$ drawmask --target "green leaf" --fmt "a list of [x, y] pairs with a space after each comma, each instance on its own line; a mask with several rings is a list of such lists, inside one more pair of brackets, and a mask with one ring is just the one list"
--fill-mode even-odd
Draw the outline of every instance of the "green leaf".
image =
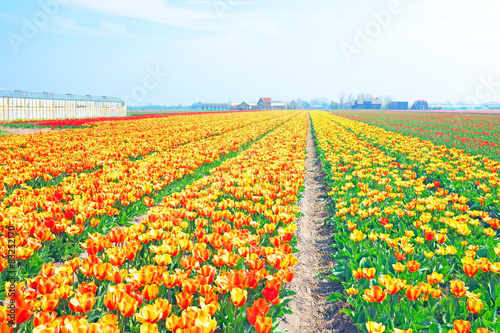
[[353, 311], [349, 309], [343, 309], [338, 312], [343, 313], [349, 316], [350, 318], [353, 314]]
[[429, 326], [429, 332], [427, 333], [442, 333], [442, 329], [441, 325], [434, 323]]
[[342, 294], [335, 292], [337, 293], [334, 293], [329, 296], [328, 296], [326, 300], [332, 302], [336, 302], [340, 300], [346, 300], [345, 296], [342, 295]]
[[343, 280], [338, 277], [332, 276], [331, 276], [327, 276], [327, 278], [333, 281], [343, 282], [341, 281]]
[[359, 315], [357, 319], [357, 323], [360, 324], [365, 324], [366, 322], [366, 316], [365, 311], [362, 311]]
[[494, 300], [498, 297], [496, 297], [495, 287], [495, 283], [492, 281], [490, 281], [488, 285], [489, 291], [490, 294], [493, 300]]

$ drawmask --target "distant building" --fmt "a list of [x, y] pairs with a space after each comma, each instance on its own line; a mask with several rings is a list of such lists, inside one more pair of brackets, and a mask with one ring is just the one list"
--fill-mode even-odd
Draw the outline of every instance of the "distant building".
[[280, 102], [272, 102], [271, 105], [272, 109], [277, 110], [285, 110], [286, 108], [286, 103]]
[[487, 108], [491, 110], [500, 110], [500, 102], [493, 102], [489, 103], [482, 104]]
[[262, 98], [257, 102], [258, 109], [262, 110], [271, 109], [272, 107], [272, 103], [271, 98]]
[[378, 98], [361, 98], [356, 100], [355, 100], [351, 106], [351, 109], [366, 109], [364, 110], [371, 109], [381, 109], [382, 103], [382, 101]]
[[389, 103], [388, 108], [390, 110], [408, 110], [409, 108], [409, 102], [395, 101]]
[[32, 92], [16, 90], [0, 90], [0, 121], [12, 121], [18, 119], [26, 120], [39, 119], [58, 119], [81, 118], [110, 117], [121, 117], [126, 116], [127, 106], [125, 102], [120, 99], [106, 96], [98, 96], [67, 94], [61, 94], [45, 92]]
[[240, 104], [236, 105], [236, 109], [241, 110], [256, 110], [257, 108], [257, 103], [245, 102], [245, 101]]
[[415, 101], [411, 108], [411, 110], [427, 110], [429, 109], [428, 102], [424, 100], [419, 100]]

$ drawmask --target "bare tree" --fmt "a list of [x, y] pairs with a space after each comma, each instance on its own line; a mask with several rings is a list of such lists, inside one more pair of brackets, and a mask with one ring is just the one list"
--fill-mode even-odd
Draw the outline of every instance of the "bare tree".
[[342, 110], [344, 106], [345, 94], [342, 90], [339, 94], [340, 105], [340, 109]]
[[357, 97], [363, 99], [369, 99], [373, 98], [372, 94], [363, 93], [359, 93]]

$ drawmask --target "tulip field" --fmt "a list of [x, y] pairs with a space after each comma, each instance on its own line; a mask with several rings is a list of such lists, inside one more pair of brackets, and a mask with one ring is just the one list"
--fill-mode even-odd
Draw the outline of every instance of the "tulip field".
[[378, 126], [391, 131], [396, 131], [403, 134], [414, 136], [451, 148], [463, 149], [466, 153], [475, 154], [479, 154], [500, 161], [500, 116], [497, 114], [461, 114], [439, 113], [397, 112], [389, 112], [380, 111], [376, 112], [362, 112], [337, 114], [348, 118], [364, 122]]
[[325, 273], [343, 286], [343, 292], [334, 293], [326, 300], [337, 303], [339, 311], [363, 333], [469, 333], [500, 332], [500, 163], [493, 154], [445, 145], [439, 142], [377, 124], [349, 114], [320, 111], [274, 111], [144, 116], [119, 119], [98, 119], [54, 125], [50, 120], [47, 126], [59, 126], [62, 130], [29, 135], [0, 137], [0, 301], [0, 332], [70, 333], [79, 332], [274, 333], [280, 320], [291, 312], [287, 307], [293, 296], [290, 285], [296, 278], [297, 230], [301, 215], [299, 204], [306, 174], [307, 138], [311, 133], [325, 176], [331, 214], [326, 223], [330, 225], [333, 269]]
[[312, 116], [317, 142], [334, 206], [330, 223], [337, 228], [334, 235], [335, 260], [337, 264], [330, 278], [344, 282], [345, 292], [333, 294], [329, 299], [349, 304], [342, 310], [361, 330], [371, 332], [500, 332], [500, 244], [498, 230], [500, 226], [500, 163], [484, 156], [467, 154], [462, 150], [435, 145], [431, 142], [389, 131], [339, 115], [313, 112]]

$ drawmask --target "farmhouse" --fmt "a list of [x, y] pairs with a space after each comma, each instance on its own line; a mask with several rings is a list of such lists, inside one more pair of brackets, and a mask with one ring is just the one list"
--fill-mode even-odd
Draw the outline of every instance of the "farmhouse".
[[257, 102], [258, 109], [262, 110], [271, 109], [272, 107], [272, 103], [271, 98], [262, 98]]
[[425, 110], [429, 109], [428, 102], [424, 100], [419, 100], [415, 101], [411, 108], [411, 110]]
[[381, 109], [382, 103], [380, 99], [378, 98], [361, 98], [356, 100], [355, 100], [351, 106], [351, 109], [377, 109]]
[[237, 106], [237, 109], [242, 110], [253, 110], [257, 109], [257, 104], [255, 103], [245, 102], [245, 101], [243, 102]]

